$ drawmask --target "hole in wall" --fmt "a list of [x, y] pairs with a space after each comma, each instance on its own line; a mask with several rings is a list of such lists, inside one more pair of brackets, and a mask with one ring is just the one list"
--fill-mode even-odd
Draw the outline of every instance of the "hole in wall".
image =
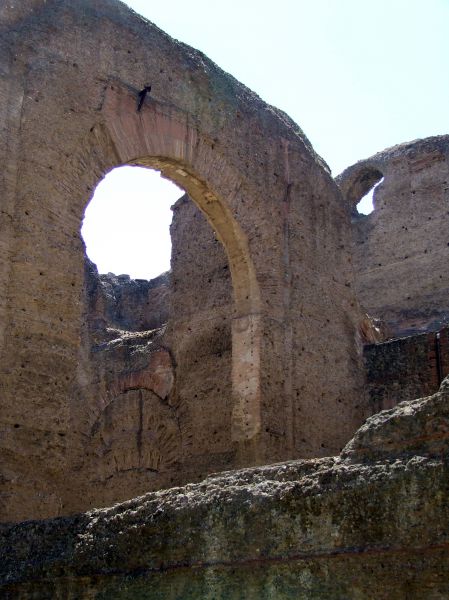
[[358, 214], [368, 215], [372, 213], [374, 209], [374, 199], [376, 192], [376, 190], [380, 184], [384, 181], [384, 177], [380, 177], [382, 178], [374, 184], [370, 189], [360, 200], [357, 204], [356, 207]]
[[97, 186], [94, 194], [86, 209], [81, 231], [86, 247], [87, 257], [97, 265], [99, 273], [127, 274], [134, 279], [151, 279], [170, 269], [171, 242], [169, 228], [172, 218], [171, 206], [183, 195], [184, 191], [170, 181], [161, 177], [160, 173], [150, 168], [129, 165], [116, 168], [109, 172]]

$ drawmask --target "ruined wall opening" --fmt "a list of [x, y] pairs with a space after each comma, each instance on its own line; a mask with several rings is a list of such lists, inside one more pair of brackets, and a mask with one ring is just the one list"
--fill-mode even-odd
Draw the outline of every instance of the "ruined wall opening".
[[376, 167], [369, 165], [357, 166], [352, 169], [351, 174], [346, 177], [343, 184], [340, 180], [340, 184], [351, 209], [353, 218], [362, 217], [371, 213], [375, 208], [375, 197], [379, 186], [384, 179], [384, 174]]
[[356, 209], [359, 215], [369, 215], [374, 211], [375, 207], [375, 196], [377, 188], [381, 185], [384, 180], [383, 175], [369, 190], [359, 201], [356, 206]]
[[[225, 380], [219, 387], [231, 399], [231, 333], [232, 299], [228, 260], [211, 224], [180, 187], [161, 177], [149, 164], [115, 167], [100, 181], [86, 210], [82, 229], [89, 257], [98, 263], [100, 274], [89, 264], [86, 286], [88, 300], [86, 350], [89, 357], [87, 368], [96, 374], [84, 397], [86, 406], [90, 406], [85, 454], [94, 458], [85, 462], [97, 484], [95, 502], [106, 505], [138, 495], [144, 491], [170, 486], [196, 476], [195, 466], [189, 466], [182, 443], [191, 427], [192, 414], [199, 403], [204, 411], [212, 404], [207, 389], [222, 375]], [[229, 451], [231, 400], [221, 410], [221, 417], [227, 428], [216, 419], [212, 424], [214, 446]], [[196, 430], [196, 448], [205, 454], [209, 452], [208, 441], [203, 441], [201, 431]], [[179, 395], [177, 387], [190, 390], [190, 399]], [[189, 178], [179, 166], [177, 177]], [[157, 261], [166, 253], [166, 264]], [[120, 262], [126, 252], [128, 262]], [[201, 372], [207, 363], [207, 375]], [[192, 475], [183, 474], [190, 468]], [[99, 217], [95, 223], [95, 209]], [[89, 245], [97, 240], [97, 247]], [[169, 269], [170, 273], [158, 274]]]
[[[69, 166], [70, 198], [76, 198], [79, 208], [79, 227], [89, 198], [106, 174], [122, 167], [153, 169], [186, 192], [175, 204], [171, 229], [173, 249], [169, 279], [157, 302], [167, 310], [156, 322], [134, 323], [121, 319], [112, 323], [108, 314], [110, 299], [94, 270], [85, 269], [81, 328], [83, 343], [78, 369], [83, 375], [71, 426], [81, 440], [73, 454], [73, 464], [82, 464], [95, 486], [88, 485], [80, 505], [104, 506], [136, 496], [147, 491], [195, 480], [220, 466], [227, 469], [237, 461], [253, 462], [253, 446], [246, 452], [246, 444], [259, 434], [261, 417], [260, 402], [261, 323], [259, 287], [245, 231], [237, 220], [240, 181], [235, 172], [199, 133], [183, 124], [183, 115], [168, 114], [154, 102], [144, 114], [136, 113], [134, 97], [118, 95], [111, 87], [111, 108], [106, 100], [105, 114], [109, 123], [94, 126]], [[140, 313], [133, 309], [124, 316], [134, 319]], [[127, 106], [119, 109], [115, 103], [122, 100]], [[217, 411], [217, 397], [223, 399]]]
[[111, 273], [118, 275], [128, 274], [132, 279], [150, 280], [170, 269], [171, 242], [169, 228], [172, 218], [171, 206], [185, 193], [172, 182], [162, 178], [158, 172], [151, 169], [137, 166], [121, 166], [110, 171], [99, 183], [91, 200], [86, 208], [81, 233], [85, 242], [87, 256], [97, 267], [100, 274]]
[[[89, 425], [85, 432], [88, 441], [80, 453], [93, 459], [85, 459], [85, 464], [96, 484], [94, 504], [106, 505], [138, 495], [142, 492], [192, 480], [204, 475], [202, 463], [197, 464], [195, 454], [208, 457], [214, 451], [225, 457], [233, 455], [231, 424], [240, 416], [236, 408], [236, 391], [242, 394], [244, 403], [257, 386], [250, 377], [259, 366], [258, 348], [248, 356], [247, 346], [255, 346], [257, 342], [254, 319], [240, 314], [235, 318], [233, 291], [239, 302], [239, 307], [252, 301], [245, 279], [248, 264], [242, 261], [238, 231], [221, 202], [185, 164], [163, 158], [132, 159], [127, 167], [112, 168], [102, 180], [116, 188], [114, 175], [125, 169], [137, 172], [164, 172], [162, 183], [175, 180], [179, 187], [174, 187], [166, 207], [173, 205], [173, 218], [170, 228], [172, 247], [171, 270], [167, 281], [160, 276], [150, 281], [132, 280], [123, 275], [96, 275], [94, 268], [87, 277], [86, 361], [85, 370], [93, 374], [83, 396]], [[112, 235], [112, 246], [122, 231], [121, 213], [129, 209], [130, 201], [126, 187], [118, 193], [119, 231]], [[238, 436], [248, 435], [247, 428], [258, 428], [257, 404], [244, 420], [245, 429], [239, 424]], [[145, 182], [137, 195], [149, 195]], [[219, 407], [214, 404], [217, 394], [224, 398]], [[159, 198], [148, 198], [148, 203], [157, 205]], [[106, 211], [112, 198], [104, 198]], [[234, 288], [229, 274], [234, 268]]]

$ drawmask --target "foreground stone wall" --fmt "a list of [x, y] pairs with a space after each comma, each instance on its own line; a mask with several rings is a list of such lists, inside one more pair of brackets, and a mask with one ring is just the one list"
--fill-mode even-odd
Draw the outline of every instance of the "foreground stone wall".
[[449, 451], [449, 378], [435, 396], [401, 404], [370, 418], [338, 457], [286, 463], [226, 473], [180, 488], [152, 493], [112, 508], [73, 517], [0, 526], [0, 576], [2, 597], [6, 599], [54, 598], [125, 599], [213, 598], [218, 599], [257, 598], [319, 600], [401, 600], [405, 598], [443, 600], [449, 596]]
[[[361, 303], [370, 315], [383, 320], [390, 338], [428, 331], [436, 331], [449, 322], [449, 135], [442, 135], [399, 145], [383, 151], [348, 168], [337, 179], [353, 215], [354, 261], [357, 295]], [[369, 215], [358, 214], [356, 208], [358, 202], [379, 180], [374, 195], [374, 211]]]
[[[364, 418], [358, 338], [359, 310], [351, 287], [350, 220], [338, 187], [298, 126], [283, 113], [267, 105], [197, 51], [174, 41], [116, 0], [7, 0], [0, 8], [0, 88], [1, 158], [0, 340], [2, 519], [19, 519], [65, 514], [99, 504], [94, 492], [118, 477], [120, 495], [128, 489], [133, 469], [139, 469], [141, 490], [161, 473], [158, 465], [184, 465], [173, 470], [178, 476], [295, 457], [338, 453]], [[187, 192], [224, 248], [232, 283], [232, 303], [222, 295], [222, 270], [212, 269], [205, 280], [200, 258], [191, 254], [192, 264], [174, 276], [174, 322], [150, 338], [107, 339], [105, 352], [94, 359], [88, 324], [88, 305], [80, 228], [85, 208], [98, 182], [112, 167], [132, 163], [160, 170]], [[137, 113], [138, 92], [149, 83], [153, 90]], [[108, 367], [107, 352], [121, 356], [116, 367]], [[130, 415], [121, 433], [115, 425]], [[167, 460], [152, 449], [167, 448]], [[124, 446], [119, 434], [134, 441]], [[168, 431], [161, 424], [170, 415]]]

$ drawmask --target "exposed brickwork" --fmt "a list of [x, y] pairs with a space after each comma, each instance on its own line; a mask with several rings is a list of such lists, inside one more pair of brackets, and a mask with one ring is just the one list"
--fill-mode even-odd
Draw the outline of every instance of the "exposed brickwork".
[[393, 340], [380, 344], [367, 345], [364, 349], [367, 383], [366, 392], [372, 414], [382, 410], [391, 408], [403, 401], [427, 396], [436, 392], [441, 382], [439, 378], [444, 378], [449, 372], [449, 328], [444, 328], [439, 333], [439, 344], [436, 333], [432, 332]]

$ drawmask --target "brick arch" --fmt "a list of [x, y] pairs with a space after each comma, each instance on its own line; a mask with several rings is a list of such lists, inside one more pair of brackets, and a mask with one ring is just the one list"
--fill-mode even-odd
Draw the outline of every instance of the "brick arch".
[[[87, 155], [91, 158], [89, 190], [93, 190], [99, 178], [112, 168], [125, 164], [138, 165], [156, 169], [183, 189], [203, 213], [224, 247], [229, 264], [232, 281], [234, 306], [232, 324], [232, 371], [233, 409], [232, 440], [239, 442], [254, 438], [260, 432], [260, 368], [261, 316], [260, 293], [246, 235], [233, 214], [231, 204], [237, 201], [242, 182], [239, 176], [222, 155], [215, 152], [213, 142], [202, 135], [189, 116], [170, 106], [150, 99], [140, 112], [136, 111], [135, 95], [126, 86], [108, 85], [99, 123], [91, 128], [89, 135], [76, 154], [69, 162], [69, 169], [74, 176], [72, 185], [84, 192], [76, 175], [85, 169]], [[80, 196], [78, 206], [84, 208]], [[88, 197], [84, 193], [84, 204]], [[78, 195], [74, 188], [73, 194]]]

